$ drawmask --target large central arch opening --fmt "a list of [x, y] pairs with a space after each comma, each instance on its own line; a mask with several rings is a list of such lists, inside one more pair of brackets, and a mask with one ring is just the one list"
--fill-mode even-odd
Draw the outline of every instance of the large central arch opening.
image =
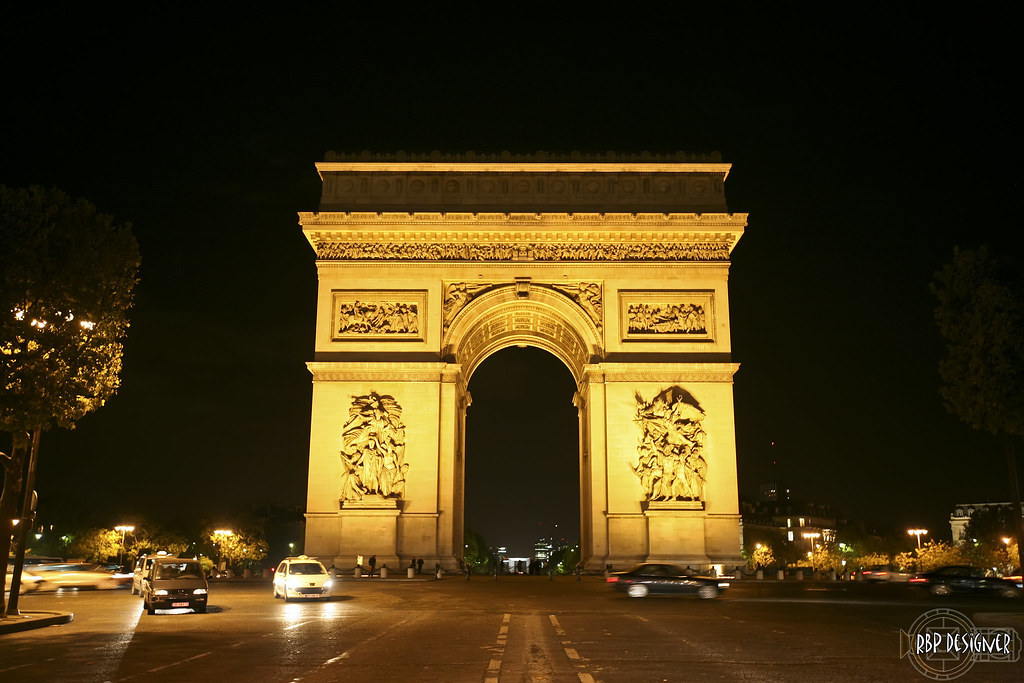
[[578, 412], [572, 401], [577, 385], [567, 366], [550, 352], [530, 346], [504, 348], [488, 356], [473, 372], [468, 386], [473, 400], [467, 412], [465, 474], [465, 520], [467, 528], [484, 539], [488, 547], [505, 547], [510, 558], [532, 558], [539, 539], [552, 539], [573, 546], [580, 540], [580, 484]]

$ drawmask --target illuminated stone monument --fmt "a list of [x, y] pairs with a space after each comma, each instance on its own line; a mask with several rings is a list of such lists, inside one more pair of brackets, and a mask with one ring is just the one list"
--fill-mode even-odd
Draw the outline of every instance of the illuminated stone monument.
[[741, 564], [732, 383], [738, 365], [732, 362], [727, 284], [730, 254], [746, 226], [746, 214], [728, 213], [723, 186], [731, 165], [712, 158], [604, 155], [599, 157], [444, 155], [331, 155], [317, 167], [323, 182], [319, 212], [298, 214], [304, 232], [316, 254], [319, 283], [314, 361], [309, 363], [313, 392], [305, 550], [343, 567], [353, 566], [357, 555], [376, 555], [378, 565], [407, 566], [414, 557], [455, 570], [463, 548], [465, 429], [469, 377], [487, 356], [505, 347], [528, 345], [547, 350], [565, 363], [576, 380], [579, 433], [579, 461], [583, 560], [590, 569], [657, 559], [700, 567]]

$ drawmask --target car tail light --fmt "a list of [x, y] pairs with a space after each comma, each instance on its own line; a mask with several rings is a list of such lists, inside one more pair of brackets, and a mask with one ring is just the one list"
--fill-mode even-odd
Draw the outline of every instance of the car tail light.
[[619, 577], [617, 576], [611, 576], [606, 579], [606, 582], [610, 583], [614, 583], [619, 581]]
[[927, 583], [928, 579], [921, 577], [913, 577], [909, 579], [910, 584], [911, 583]]

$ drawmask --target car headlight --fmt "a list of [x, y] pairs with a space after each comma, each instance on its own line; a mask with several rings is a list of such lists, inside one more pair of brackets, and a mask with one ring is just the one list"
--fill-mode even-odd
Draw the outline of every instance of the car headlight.
[[163, 596], [168, 595], [168, 591], [165, 589], [159, 589], [153, 592], [155, 593], [153, 594]]
[[203, 588], [196, 588], [198, 589], [194, 589], [193, 594], [199, 595], [200, 594], [207, 594], [207, 589]]
[[330, 580], [326, 580], [323, 585], [324, 588], [331, 588], [332, 584], [332, 581]]

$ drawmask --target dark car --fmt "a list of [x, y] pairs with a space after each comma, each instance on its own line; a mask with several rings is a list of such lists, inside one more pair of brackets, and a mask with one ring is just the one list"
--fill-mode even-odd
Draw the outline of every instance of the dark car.
[[1022, 593], [1021, 588], [1013, 581], [995, 576], [987, 572], [983, 568], [963, 565], [953, 565], [918, 574], [909, 581], [913, 584], [924, 586], [934, 595], [949, 595], [953, 593], [961, 594], [992, 595], [1003, 597], [1021, 597]]
[[152, 615], [158, 609], [190, 608], [199, 614], [207, 611], [208, 585], [201, 564], [198, 560], [172, 557], [157, 557], [153, 562], [143, 580], [142, 593], [143, 604], [148, 614]]
[[672, 564], [644, 563], [628, 571], [611, 573], [607, 579], [612, 588], [625, 593], [630, 597], [641, 598], [651, 594], [689, 594], [706, 599], [717, 597], [721, 592], [729, 587], [729, 583], [713, 577], [697, 576], [690, 570]]

